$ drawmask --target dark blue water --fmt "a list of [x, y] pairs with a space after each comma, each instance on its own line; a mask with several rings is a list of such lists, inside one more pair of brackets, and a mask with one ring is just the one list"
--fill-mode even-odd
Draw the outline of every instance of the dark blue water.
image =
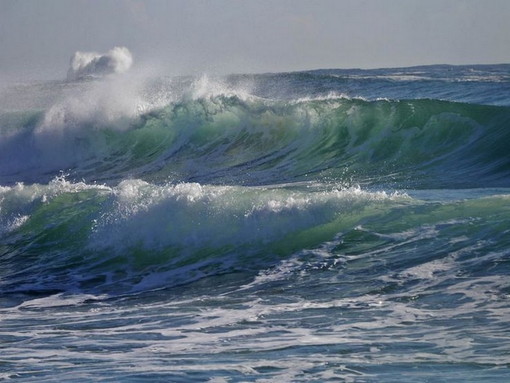
[[0, 380], [31, 381], [297, 382], [505, 382], [509, 380], [510, 256], [510, 65], [440, 66], [369, 70], [321, 70], [307, 72], [213, 77], [149, 78], [115, 76], [96, 81], [39, 83], [12, 87], [0, 93]]

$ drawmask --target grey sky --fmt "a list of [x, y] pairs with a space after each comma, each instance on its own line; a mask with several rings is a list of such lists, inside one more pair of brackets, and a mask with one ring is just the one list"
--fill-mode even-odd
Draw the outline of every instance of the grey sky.
[[322, 68], [369, 68], [440, 63], [465, 64], [510, 62], [510, 0], [204, 0], [100, 0], [0, 0], [0, 79], [34, 79], [65, 78], [71, 55], [77, 50], [105, 52], [117, 45], [130, 48], [137, 66], [156, 66], [170, 74], [184, 74], [204, 71], [225, 73], [283, 71]]

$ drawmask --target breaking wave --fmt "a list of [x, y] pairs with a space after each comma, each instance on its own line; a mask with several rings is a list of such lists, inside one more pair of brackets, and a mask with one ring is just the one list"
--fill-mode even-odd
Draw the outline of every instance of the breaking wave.
[[165, 105], [139, 108], [144, 102], [133, 97], [102, 102], [97, 96], [92, 103], [69, 100], [45, 111], [3, 113], [0, 137], [0, 176], [8, 182], [47, 182], [63, 170], [70, 174], [71, 178], [92, 181], [117, 180], [134, 177], [153, 182], [173, 181], [227, 184], [255, 185], [308, 180], [329, 180], [354, 184], [371, 184], [385, 182], [401, 187], [444, 187], [508, 186], [510, 160], [506, 149], [510, 143], [510, 109], [506, 107], [467, 104], [434, 100], [371, 101], [332, 97], [292, 102], [254, 98], [241, 98], [237, 95], [199, 96], [174, 99]]

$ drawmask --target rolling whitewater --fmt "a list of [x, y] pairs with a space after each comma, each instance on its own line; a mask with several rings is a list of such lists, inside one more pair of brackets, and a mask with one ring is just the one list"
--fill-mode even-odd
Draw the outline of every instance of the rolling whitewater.
[[451, 66], [443, 65], [378, 70], [330, 70], [226, 76], [152, 77], [113, 73], [99, 78], [89, 76], [90, 68], [73, 68], [67, 80], [14, 85], [0, 90], [0, 381], [47, 382], [136, 382], [147, 381], [182, 382], [508, 382], [510, 372], [510, 65]]

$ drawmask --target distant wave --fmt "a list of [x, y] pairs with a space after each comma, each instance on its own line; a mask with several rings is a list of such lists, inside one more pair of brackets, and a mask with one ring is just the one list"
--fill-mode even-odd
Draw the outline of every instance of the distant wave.
[[102, 54], [94, 52], [83, 52], [79, 51], [75, 52], [71, 59], [70, 66], [67, 75], [67, 80], [76, 80], [91, 77], [98, 77], [114, 73], [124, 73], [131, 67], [133, 60], [131, 52], [125, 47], [116, 47], [105, 53]]

